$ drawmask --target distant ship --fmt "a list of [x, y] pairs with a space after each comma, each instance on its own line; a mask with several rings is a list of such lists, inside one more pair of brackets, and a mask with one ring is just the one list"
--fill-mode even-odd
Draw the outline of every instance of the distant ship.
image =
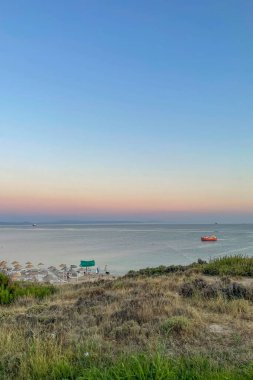
[[210, 235], [212, 236], [203, 236], [201, 237], [201, 241], [213, 242], [218, 240], [216, 236], [214, 235]]

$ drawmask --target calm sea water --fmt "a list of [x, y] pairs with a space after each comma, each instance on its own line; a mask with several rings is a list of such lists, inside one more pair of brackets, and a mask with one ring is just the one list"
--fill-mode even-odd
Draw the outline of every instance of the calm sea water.
[[[178, 264], [188, 264], [200, 258], [204, 260], [219, 256], [238, 253], [253, 256], [253, 225], [180, 225], [158, 224], [118, 224], [86, 225], [42, 225], [37, 227], [25, 226], [0, 226], [0, 259], [9, 261], [18, 260], [23, 263], [29, 260], [36, 264], [41, 261], [47, 265], [58, 265], [62, 263], [79, 265], [80, 260], [95, 259], [97, 265], [103, 270], [104, 266], [108, 264], [108, 270], [116, 274], [126, 273], [129, 269], [138, 269], [152, 266]], [[213, 243], [204, 243], [199, 240], [202, 235], [215, 233], [220, 241]]]

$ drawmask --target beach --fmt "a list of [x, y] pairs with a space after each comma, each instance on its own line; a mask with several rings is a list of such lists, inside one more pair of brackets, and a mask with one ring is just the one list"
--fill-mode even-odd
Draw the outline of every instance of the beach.
[[0, 272], [6, 275], [13, 281], [22, 281], [29, 282], [48, 283], [56, 285], [71, 283], [94, 282], [104, 278], [109, 279], [115, 279], [116, 275], [112, 275], [108, 272], [100, 273], [100, 270], [96, 269], [88, 268], [78, 268], [77, 265], [72, 265], [68, 266], [65, 264], [60, 264], [58, 268], [54, 266], [47, 266], [41, 262], [37, 266], [33, 265], [30, 261], [26, 263], [24, 267], [17, 261], [13, 261], [12, 263], [8, 263], [8, 262], [4, 260], [0, 262]]

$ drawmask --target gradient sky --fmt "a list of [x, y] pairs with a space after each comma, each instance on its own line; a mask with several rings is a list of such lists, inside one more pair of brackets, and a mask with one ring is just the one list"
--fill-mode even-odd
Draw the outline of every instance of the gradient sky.
[[54, 0], [14, 0], [0, 2], [0, 221], [9, 220], [135, 220], [179, 222], [253, 222], [253, 2], [249, 0], [116, 1]]

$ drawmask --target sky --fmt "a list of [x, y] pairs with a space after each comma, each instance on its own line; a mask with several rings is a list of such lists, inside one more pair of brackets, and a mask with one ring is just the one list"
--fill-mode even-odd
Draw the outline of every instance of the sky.
[[223, 222], [230, 223], [253, 222], [253, 69], [253, 4], [251, 0], [200, 0], [158, 1], [140, 0], [136, 1], [58, 0], [8, 0], [0, 2], [0, 221], [121, 220], [193, 223]]

